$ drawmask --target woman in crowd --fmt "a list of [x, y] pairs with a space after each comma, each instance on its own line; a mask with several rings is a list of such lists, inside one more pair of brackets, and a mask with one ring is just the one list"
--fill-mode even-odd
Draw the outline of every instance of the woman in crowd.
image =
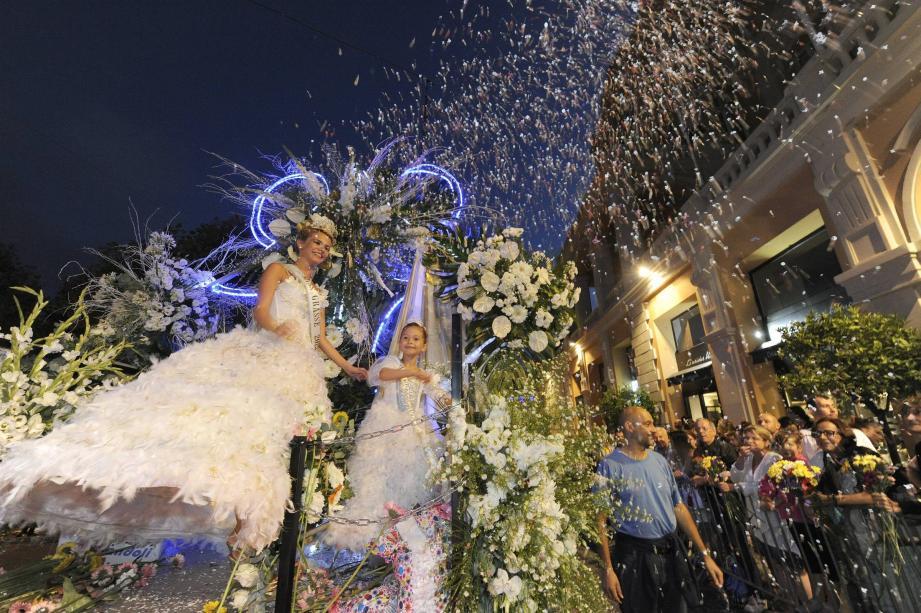
[[877, 513], [898, 512], [899, 506], [886, 496], [874, 494], [864, 489], [848, 466], [858, 456], [866, 455], [879, 456], [874, 450], [858, 446], [843, 422], [839, 418], [826, 417], [816, 420], [813, 430], [820, 451], [812, 460], [822, 471], [814, 501], [829, 531], [829, 536], [826, 540], [837, 560], [862, 560], [861, 564], [841, 564], [839, 569], [844, 575], [851, 601], [868, 611], [908, 611], [907, 603], [897, 601], [900, 594], [905, 592], [896, 584], [903, 579], [896, 576], [881, 547], [882, 537]]
[[812, 587], [798, 548], [789, 530], [776, 511], [761, 507], [759, 495], [759, 486], [766, 475], [769, 467], [782, 458], [779, 454], [770, 450], [772, 436], [768, 430], [760, 426], [748, 425], [741, 432], [742, 437], [739, 457], [730, 469], [732, 483], [724, 483], [719, 486], [723, 492], [736, 491], [740, 493], [745, 503], [748, 527], [757, 547], [770, 567], [772, 577], [782, 588], [789, 589], [794, 587], [788, 579], [792, 570], [796, 575], [802, 593], [800, 601], [809, 601], [812, 597]]

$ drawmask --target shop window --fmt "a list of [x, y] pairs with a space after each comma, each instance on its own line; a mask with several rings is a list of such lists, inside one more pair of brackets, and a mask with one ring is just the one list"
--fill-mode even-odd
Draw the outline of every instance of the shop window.
[[705, 342], [704, 335], [704, 330], [702, 318], [697, 304], [671, 320], [672, 329], [674, 337], [676, 351], [688, 350], [694, 346]]
[[675, 353], [677, 368], [681, 371], [701, 365], [709, 361], [710, 357], [708, 347], [706, 343], [703, 323], [698, 305], [695, 305], [671, 320], [671, 324], [675, 346]]
[[775, 342], [780, 340], [779, 328], [804, 319], [809, 312], [824, 312], [829, 310], [832, 304], [850, 302], [843, 288], [835, 284], [834, 277], [842, 272], [834, 252], [830, 249], [827, 231], [823, 228], [802, 240], [751, 272], [750, 277], [765, 328], [762, 333], [764, 342]]

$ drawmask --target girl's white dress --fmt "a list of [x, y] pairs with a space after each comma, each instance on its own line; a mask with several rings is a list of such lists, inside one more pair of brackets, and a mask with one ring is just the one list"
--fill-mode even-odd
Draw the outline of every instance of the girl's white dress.
[[[368, 384], [378, 387], [377, 395], [356, 433], [357, 437], [386, 430], [415, 420], [419, 421], [396, 432], [373, 438], [359, 439], [349, 458], [346, 471], [353, 494], [335, 514], [323, 534], [323, 540], [334, 547], [362, 551], [381, 534], [389, 515], [384, 505], [391, 502], [407, 510], [430, 501], [438, 494], [428, 478], [431, 465], [443, 454], [443, 446], [430, 420], [425, 418], [423, 396], [436, 398], [444, 394], [436, 374], [428, 385], [413, 377], [390, 381], [380, 380], [380, 372], [382, 368], [401, 369], [403, 365], [399, 358], [391, 355], [377, 361], [369, 371]], [[364, 526], [341, 523], [334, 519], [373, 519], [377, 522]]]
[[289, 441], [304, 420], [305, 408], [328, 417], [330, 409], [321, 356], [317, 349], [321, 313], [326, 301], [326, 291], [309, 283], [295, 266], [287, 266], [292, 275], [278, 285], [270, 311], [275, 322], [293, 321], [299, 330], [296, 341], [285, 340], [270, 331], [240, 328], [178, 351], [128, 383], [95, 396], [70, 419], [42, 438], [25, 441], [12, 448], [0, 466], [0, 523], [34, 522], [45, 531], [61, 532], [96, 543], [126, 540], [137, 542], [175, 537], [225, 539], [238, 517], [244, 522], [237, 542], [259, 550], [276, 539], [290, 493]]

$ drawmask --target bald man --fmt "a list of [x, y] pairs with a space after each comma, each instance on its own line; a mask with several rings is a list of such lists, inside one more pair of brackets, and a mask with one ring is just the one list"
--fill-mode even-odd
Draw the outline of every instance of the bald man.
[[670, 441], [668, 431], [663, 427], [655, 427], [652, 434], [653, 449], [668, 459], [670, 448]]
[[638, 510], [642, 517], [615, 517], [616, 532], [613, 553], [609, 545], [606, 513], [598, 516], [599, 537], [605, 568], [604, 588], [619, 603], [624, 613], [648, 613], [667, 610], [681, 610], [682, 601], [698, 604], [700, 596], [692, 577], [676, 528], [680, 528], [702, 554], [707, 571], [714, 584], [721, 588], [723, 581], [722, 572], [707, 550], [689, 510], [681, 500], [673, 474], [665, 458], [658, 453], [650, 452], [654, 423], [650, 414], [640, 407], [627, 407], [621, 417], [621, 425], [627, 444], [604, 458], [599, 465], [598, 472], [604, 482], [599, 488], [606, 488], [612, 497], [613, 508]]
[[776, 435], [782, 427], [777, 417], [771, 413], [765, 412], [759, 414], [756, 421], [758, 425], [766, 429], [770, 433], [772, 437]]

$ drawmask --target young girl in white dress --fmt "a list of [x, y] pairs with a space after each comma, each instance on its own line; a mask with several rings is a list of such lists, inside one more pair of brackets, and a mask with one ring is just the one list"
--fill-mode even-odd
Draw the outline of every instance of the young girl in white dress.
[[429, 419], [424, 419], [424, 395], [443, 405], [450, 403], [450, 396], [438, 386], [439, 376], [419, 368], [418, 363], [427, 346], [427, 331], [420, 323], [407, 323], [400, 332], [399, 345], [400, 357], [390, 355], [376, 362], [369, 371], [369, 385], [378, 386], [378, 392], [356, 435], [382, 431], [403, 424], [417, 422], [396, 432], [369, 439], [359, 440], [347, 463], [347, 474], [354, 494], [333, 517], [341, 519], [377, 519], [377, 523], [360, 527], [331, 520], [323, 534], [324, 541], [337, 547], [363, 552], [381, 533], [388, 518], [387, 502], [409, 510], [419, 504], [424, 504], [435, 498], [437, 488], [431, 485], [428, 477], [431, 468], [443, 452], [443, 446]]
[[46, 532], [63, 532], [97, 544], [126, 539], [134, 543], [176, 536], [222, 540], [231, 533], [227, 543], [260, 551], [277, 537], [290, 491], [288, 441], [303, 425], [306, 408], [330, 413], [321, 351], [354, 378], [364, 379], [368, 373], [345, 360], [325, 338], [326, 291], [311, 281], [316, 271], [328, 260], [336, 232], [333, 222], [316, 215], [297, 227], [298, 258], [294, 264], [272, 263], [262, 275], [252, 329], [240, 328], [178, 351], [128, 383], [95, 396], [67, 422], [59, 425], [47, 436], [17, 444], [0, 465], [0, 524], [35, 523]]

